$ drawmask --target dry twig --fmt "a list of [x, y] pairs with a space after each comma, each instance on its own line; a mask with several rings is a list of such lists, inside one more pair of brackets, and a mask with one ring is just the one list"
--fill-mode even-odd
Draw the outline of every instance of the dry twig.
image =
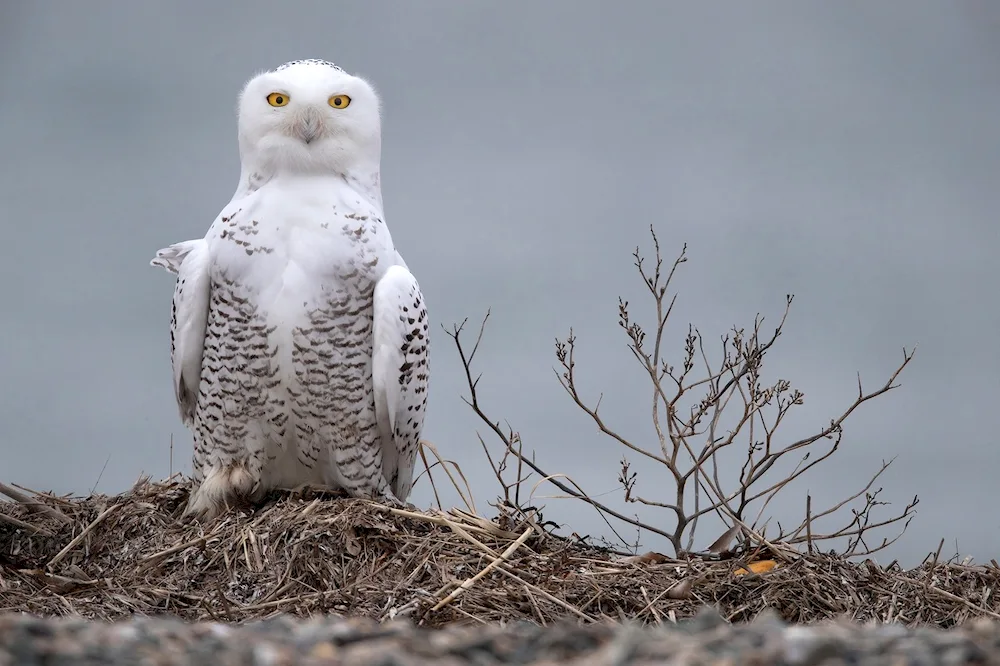
[[[689, 325], [679, 364], [670, 364], [663, 340], [678, 296], [668, 291], [679, 266], [686, 261], [686, 246], [667, 272], [655, 232], [651, 228], [656, 262], [648, 268], [637, 247], [634, 264], [654, 305], [655, 317], [651, 336], [632, 316], [629, 301], [619, 299], [618, 318], [630, 351], [650, 385], [654, 447], [633, 441], [616, 431], [600, 412], [601, 400], [587, 401], [579, 384], [574, 330], [564, 340], [556, 340], [557, 377], [569, 396], [603, 435], [626, 449], [619, 478], [625, 502], [661, 508], [671, 514], [673, 528], [664, 528], [626, 515], [586, 493], [564, 474], [548, 474], [532, 455], [525, 455], [519, 434], [484, 413], [477, 391], [479, 380], [472, 369], [489, 315], [488, 311], [470, 350], [461, 339], [466, 321], [449, 331], [464, 367], [469, 394], [465, 401], [502, 442], [501, 456], [495, 459], [483, 442], [491, 466], [503, 490], [500, 507], [518, 517], [525, 514], [519, 487], [529, 478], [522, 470], [527, 468], [571, 498], [585, 502], [596, 509], [622, 544], [630, 546], [608, 520], [614, 519], [667, 539], [678, 556], [691, 551], [700, 518], [716, 515], [731, 529], [738, 526], [744, 551], [761, 544], [807, 545], [812, 550], [818, 542], [846, 541], [845, 555], [858, 557], [873, 554], [894, 543], [908, 526], [918, 501], [916, 497], [901, 510], [883, 519], [873, 519], [873, 511], [886, 505], [874, 485], [892, 462], [885, 462], [861, 489], [821, 511], [813, 511], [810, 498], [805, 517], [797, 527], [765, 540], [761, 518], [776, 494], [839, 451], [845, 421], [863, 404], [888, 392], [914, 355], [904, 350], [902, 361], [884, 384], [865, 392], [859, 378], [857, 396], [841, 413], [809, 436], [787, 442], [776, 432], [791, 410], [804, 403], [804, 395], [783, 378], [765, 385], [761, 365], [781, 334], [794, 297], [787, 295], [784, 311], [772, 333], [766, 335], [760, 315], [750, 330], [735, 328], [721, 338], [719, 360], [712, 362], [700, 331]], [[643, 495], [627, 456], [638, 455], [661, 470], [672, 490], [667, 500]], [[840, 510], [863, 497], [861, 508], [850, 508], [851, 518], [828, 532], [817, 530], [817, 521], [841, 514]], [[903, 525], [896, 536], [869, 544], [869, 534], [893, 525]], [[517, 474], [509, 481], [505, 476], [509, 457], [517, 461]], [[778, 471], [778, 462], [799, 458], [790, 471]], [[739, 469], [736, 480], [725, 480], [725, 469]], [[663, 488], [660, 478], [651, 487]], [[732, 454], [742, 455], [742, 465]]]

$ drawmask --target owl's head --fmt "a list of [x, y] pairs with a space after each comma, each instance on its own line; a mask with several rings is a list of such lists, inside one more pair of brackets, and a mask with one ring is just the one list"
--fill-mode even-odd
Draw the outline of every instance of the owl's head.
[[377, 169], [380, 158], [380, 113], [378, 96], [372, 86], [361, 78], [348, 74], [332, 63], [320, 60], [297, 60], [257, 75], [246, 84], [240, 96], [238, 129], [241, 157], [271, 172], [345, 173], [358, 169]]

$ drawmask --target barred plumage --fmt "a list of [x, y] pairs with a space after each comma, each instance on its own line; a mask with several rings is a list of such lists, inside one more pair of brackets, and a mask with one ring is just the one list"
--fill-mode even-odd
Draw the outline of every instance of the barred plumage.
[[[177, 273], [171, 318], [171, 343], [175, 390], [182, 419], [194, 434], [194, 475], [197, 485], [187, 511], [212, 518], [229, 505], [257, 501], [270, 489], [311, 484], [345, 489], [354, 496], [375, 496], [396, 504], [409, 496], [426, 406], [428, 379], [428, 319], [421, 291], [393, 244], [383, 218], [379, 179], [380, 131], [377, 96], [366, 82], [320, 60], [290, 63], [250, 80], [241, 97], [240, 126], [242, 175], [236, 192], [203, 239], [181, 242], [159, 251], [152, 263]], [[324, 104], [335, 95], [349, 100], [347, 108]], [[281, 105], [267, 102], [270, 94], [280, 94]]]

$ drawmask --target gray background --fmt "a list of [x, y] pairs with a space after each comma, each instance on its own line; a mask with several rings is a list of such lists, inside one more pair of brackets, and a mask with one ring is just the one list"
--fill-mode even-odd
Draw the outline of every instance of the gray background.
[[[190, 441], [177, 416], [170, 384], [167, 329], [172, 278], [147, 263], [160, 246], [202, 235], [232, 193], [239, 171], [235, 129], [236, 95], [250, 75], [294, 58], [328, 58], [374, 82], [384, 101], [383, 187], [389, 228], [429, 300], [434, 328], [430, 415], [424, 435], [464, 468], [483, 512], [498, 491], [475, 434], [484, 430], [461, 401], [463, 378], [454, 348], [438, 326], [493, 312], [478, 364], [488, 413], [515, 426], [550, 473], [563, 472], [620, 509], [615, 479], [621, 451], [572, 405], [553, 376], [553, 340], [573, 326], [578, 335], [581, 387], [592, 397], [605, 390], [602, 414], [620, 431], [649, 445], [648, 390], [616, 324], [618, 295], [647, 306], [629, 256], [637, 244], [649, 249], [648, 226], [654, 223], [669, 259], [688, 241], [690, 259], [676, 279], [680, 294], [671, 344], [675, 360], [688, 320], [713, 339], [734, 324], [749, 325], [757, 311], [775, 322], [789, 291], [797, 296], [786, 331], [767, 363], [768, 377], [787, 377], [806, 393], [806, 403], [786, 427], [788, 437], [822, 425], [853, 399], [858, 370], [869, 387], [884, 381], [908, 346], [920, 345], [900, 389], [861, 408], [849, 422], [842, 452], [773, 505], [778, 518], [800, 515], [807, 489], [821, 505], [854, 490], [883, 458], [899, 456], [881, 484], [895, 506], [920, 493], [919, 513], [910, 530], [888, 555], [912, 564], [946, 537], [945, 551], [987, 559], [997, 555], [996, 493], [1000, 316], [992, 257], [1000, 248], [1000, 7], [987, 0], [960, 2], [536, 2], [122, 2], [52, 0], [5, 3], [0, 7], [0, 204], [3, 246], [0, 336], [0, 479], [60, 492], [123, 491], [143, 472], [160, 478], [172, 469], [189, 471]], [[571, 500], [543, 499], [548, 515], [583, 535], [608, 533], [591, 511]], [[667, 478], [631, 455], [643, 492], [657, 497]], [[429, 506], [429, 485], [421, 479], [411, 500]], [[644, 511], [642, 515], [669, 528], [670, 516]], [[695, 547], [705, 547], [718, 533], [708, 526]]]

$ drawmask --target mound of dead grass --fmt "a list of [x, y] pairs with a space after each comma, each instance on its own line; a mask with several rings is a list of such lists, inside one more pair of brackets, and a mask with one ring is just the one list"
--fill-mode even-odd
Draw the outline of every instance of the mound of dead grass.
[[1000, 581], [999, 567], [934, 561], [911, 570], [868, 562], [855, 563], [831, 554], [800, 554], [762, 549], [745, 558], [675, 560], [653, 553], [629, 558], [550, 534], [533, 522], [516, 523], [508, 516], [490, 520], [461, 511], [410, 511], [389, 508], [368, 500], [283, 494], [251, 513], [233, 512], [207, 524], [179, 518], [190, 490], [188, 481], [176, 478], [159, 482], [142, 479], [129, 491], [116, 496], [62, 497], [4, 486], [0, 490], [15, 500], [0, 503], [0, 612], [26, 612], [42, 616], [75, 615], [111, 621], [134, 614], [171, 615], [186, 619], [237, 622], [280, 614], [336, 613], [384, 620], [401, 615], [426, 626], [523, 620], [539, 624], [567, 618], [583, 622], [629, 618], [654, 624], [692, 616], [704, 605], [713, 605], [731, 621], [749, 620], [770, 606], [789, 622], [807, 623], [836, 617], [949, 627], [979, 615], [1000, 619], [1000, 603], [993, 593]]

